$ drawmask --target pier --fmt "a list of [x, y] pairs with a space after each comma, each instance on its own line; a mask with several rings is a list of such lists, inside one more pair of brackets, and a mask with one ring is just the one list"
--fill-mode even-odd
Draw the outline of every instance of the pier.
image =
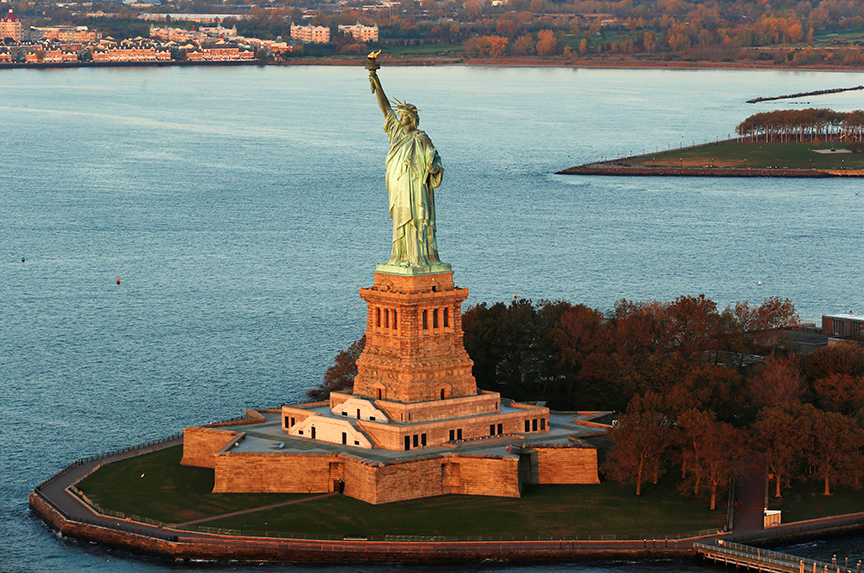
[[734, 564], [736, 568], [741, 567], [767, 573], [854, 573], [860, 573], [861, 561], [856, 565], [855, 569], [851, 569], [846, 561], [842, 566], [836, 563], [826, 563], [760, 548], [735, 543], [720, 539], [716, 545], [694, 543], [694, 548], [703, 558], [727, 565]]

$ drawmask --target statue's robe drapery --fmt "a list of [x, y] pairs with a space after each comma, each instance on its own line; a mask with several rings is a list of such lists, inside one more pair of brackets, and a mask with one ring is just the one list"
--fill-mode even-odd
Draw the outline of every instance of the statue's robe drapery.
[[[393, 248], [389, 264], [418, 266], [439, 264], [435, 234], [435, 220], [434, 189], [440, 186], [444, 174], [441, 159], [425, 132], [418, 130], [407, 131], [401, 124], [399, 117], [391, 110], [387, 110], [384, 127], [390, 142], [390, 149], [386, 161], [386, 182], [389, 198], [389, 210], [393, 223]], [[434, 174], [427, 173], [430, 167]]]

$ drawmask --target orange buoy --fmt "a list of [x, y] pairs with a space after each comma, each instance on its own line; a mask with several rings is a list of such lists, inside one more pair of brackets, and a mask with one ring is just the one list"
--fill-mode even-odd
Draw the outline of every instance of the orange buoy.
[[120, 279], [118, 278], [116, 282], [117, 282], [118, 286], [120, 283]]

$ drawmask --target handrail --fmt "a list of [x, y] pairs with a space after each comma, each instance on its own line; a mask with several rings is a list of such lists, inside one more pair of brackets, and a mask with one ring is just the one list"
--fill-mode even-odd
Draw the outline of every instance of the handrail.
[[694, 548], [703, 552], [737, 557], [762, 564], [769, 564], [795, 572], [802, 571], [806, 573], [852, 573], [852, 570], [833, 563], [828, 563], [778, 552], [766, 549], [741, 544], [719, 539], [717, 545], [710, 545], [699, 543], [694, 544]]

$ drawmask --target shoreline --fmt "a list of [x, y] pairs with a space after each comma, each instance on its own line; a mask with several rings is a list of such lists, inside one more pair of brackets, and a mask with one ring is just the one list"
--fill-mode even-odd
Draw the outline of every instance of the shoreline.
[[831, 517], [776, 526], [770, 529], [744, 532], [723, 532], [679, 538], [622, 540], [609, 539], [589, 540], [572, 539], [485, 541], [437, 541], [420, 538], [406, 540], [332, 539], [302, 539], [287, 537], [246, 536], [228, 531], [199, 532], [181, 529], [136, 516], [120, 518], [102, 514], [72, 492], [72, 486], [104, 463], [136, 456], [182, 443], [181, 436], [166, 439], [75, 462], [36, 487], [29, 495], [29, 505], [32, 511], [63, 536], [90, 541], [136, 553], [152, 555], [176, 561], [200, 560], [261, 562], [334, 563], [412, 563], [416, 564], [475, 563], [490, 561], [532, 563], [616, 560], [696, 559], [699, 555], [694, 544], [724, 540], [749, 543], [773, 543], [845, 534], [864, 529], [864, 513]]
[[[577, 60], [568, 62], [557, 60], [542, 60], [530, 57], [515, 59], [425, 57], [391, 57], [380, 61], [389, 66], [454, 66], [516, 68], [526, 67], [547, 68], [660, 70], [715, 70], [792, 71], [848, 73], [858, 71], [854, 66], [796, 66], [751, 62], [671, 61], [605, 60]], [[330, 56], [321, 58], [274, 61], [247, 60], [239, 61], [152, 61], [130, 62], [64, 62], [42, 63], [0, 63], [0, 70], [25, 69], [35, 69], [127, 67], [256, 66], [360, 66], [360, 59], [351, 59]], [[759, 101], [772, 101], [777, 98], [763, 98]]]
[[592, 175], [615, 176], [660, 176], [693, 177], [758, 177], [781, 178], [825, 178], [848, 177], [864, 177], [864, 170], [849, 170], [843, 171], [831, 170], [782, 168], [774, 169], [752, 168], [706, 167], [697, 168], [655, 167], [637, 167], [609, 164], [596, 163], [572, 167], [556, 172], [560, 175]]

